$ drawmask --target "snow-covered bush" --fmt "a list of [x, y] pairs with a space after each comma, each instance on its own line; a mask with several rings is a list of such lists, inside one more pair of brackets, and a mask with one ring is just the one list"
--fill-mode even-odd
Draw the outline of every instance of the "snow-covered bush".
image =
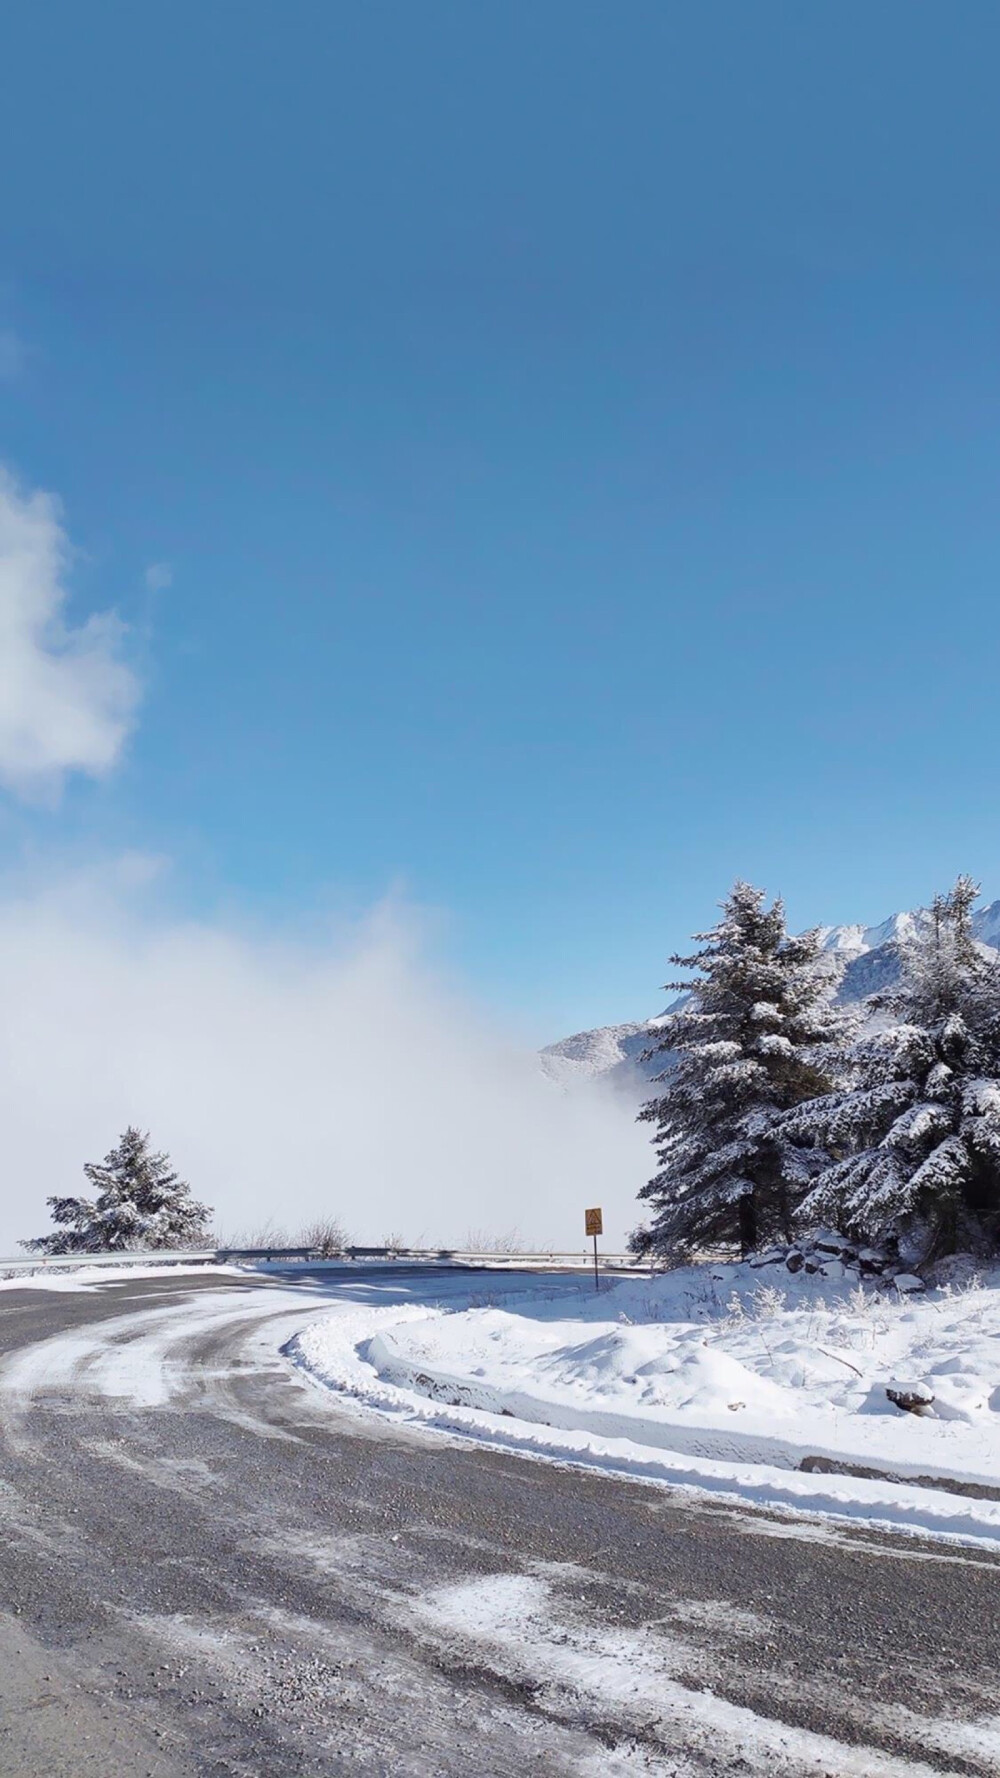
[[786, 1292], [772, 1285], [758, 1284], [751, 1294], [756, 1319], [773, 1319], [783, 1311], [786, 1301]]

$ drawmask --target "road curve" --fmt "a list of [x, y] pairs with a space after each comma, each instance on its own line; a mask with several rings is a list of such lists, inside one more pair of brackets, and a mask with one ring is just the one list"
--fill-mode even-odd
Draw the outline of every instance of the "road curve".
[[0, 1775], [14, 1778], [327, 1778], [328, 1774], [486, 1775], [639, 1773], [914, 1778], [936, 1772], [993, 1775], [1000, 1769], [1000, 1561], [977, 1552], [783, 1519], [651, 1486], [521, 1458], [360, 1415], [304, 1380], [279, 1352], [287, 1338], [345, 1294], [408, 1287], [414, 1274], [380, 1268], [297, 1282], [233, 1278], [126, 1280], [76, 1294], [20, 1289], [0, 1294]]

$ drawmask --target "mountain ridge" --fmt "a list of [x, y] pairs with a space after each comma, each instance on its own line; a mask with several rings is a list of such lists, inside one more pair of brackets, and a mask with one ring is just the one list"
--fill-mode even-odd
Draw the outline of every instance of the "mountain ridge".
[[[679, 995], [663, 1012], [651, 1018], [581, 1031], [548, 1045], [539, 1052], [542, 1069], [556, 1084], [568, 1088], [599, 1082], [632, 1098], [645, 1098], [650, 1080], [663, 1069], [662, 1058], [642, 1061], [667, 1013], [684, 997]], [[822, 949], [846, 960], [837, 998], [850, 1005], [892, 985], [898, 971], [898, 941], [919, 931], [931, 918], [927, 909], [897, 912], [876, 925], [851, 924], [818, 928]], [[1000, 897], [971, 916], [976, 940], [995, 951], [1000, 950]]]

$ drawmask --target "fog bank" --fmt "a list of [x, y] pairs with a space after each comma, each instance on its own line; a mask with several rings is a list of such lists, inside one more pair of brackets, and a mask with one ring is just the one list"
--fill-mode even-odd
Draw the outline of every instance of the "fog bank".
[[404, 911], [379, 910], [354, 930], [311, 943], [280, 942], [223, 927], [186, 923], [148, 911], [141, 861], [110, 880], [77, 880], [0, 898], [0, 1256], [48, 1227], [47, 1195], [87, 1190], [81, 1164], [102, 1157], [128, 1122], [148, 1128], [201, 1198], [214, 1206], [216, 1228], [227, 1235], [268, 1220], [290, 1228], [322, 1213], [337, 1214], [358, 1241], [377, 1241], [393, 1230], [412, 1243], [459, 1243], [471, 1229], [520, 1232], [532, 1244], [581, 1247], [583, 1207], [603, 1203], [608, 1246], [618, 1246], [638, 1219], [635, 1192], [648, 1171], [648, 1143], [632, 1107], [596, 1092], [566, 1094], [544, 1078], [535, 1060], [443, 984], [421, 958], [415, 923]]

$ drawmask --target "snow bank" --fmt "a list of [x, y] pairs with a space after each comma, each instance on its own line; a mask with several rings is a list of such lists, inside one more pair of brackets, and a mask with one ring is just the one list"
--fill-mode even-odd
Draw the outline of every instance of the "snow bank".
[[[410, 1305], [404, 1316], [383, 1310], [367, 1338], [348, 1341], [336, 1315], [312, 1325], [296, 1341], [294, 1355], [314, 1376], [373, 1408], [518, 1448], [779, 1505], [994, 1543], [1000, 1542], [1000, 1270], [964, 1289], [903, 1295], [892, 1286], [851, 1285], [847, 1278], [764, 1273], [747, 1265], [687, 1268], [653, 1280], [631, 1279], [596, 1293], [584, 1280], [553, 1295], [540, 1278], [513, 1303], [486, 1302], [449, 1312]], [[913, 1397], [919, 1412], [903, 1412], [887, 1390]]]

